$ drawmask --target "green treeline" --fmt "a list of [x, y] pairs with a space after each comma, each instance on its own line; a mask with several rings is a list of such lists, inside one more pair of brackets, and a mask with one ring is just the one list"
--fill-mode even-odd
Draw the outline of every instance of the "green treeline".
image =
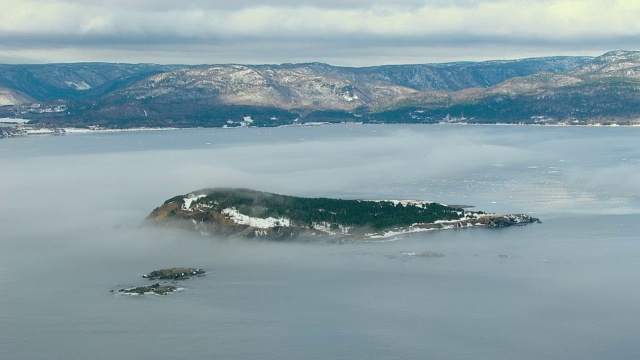
[[[226, 208], [235, 208], [243, 214], [254, 217], [285, 217], [291, 220], [296, 226], [310, 226], [314, 223], [326, 222], [335, 226], [341, 225], [346, 226], [369, 227], [376, 229], [381, 229], [399, 226], [406, 226], [416, 223], [427, 223], [439, 220], [451, 220], [460, 218], [457, 212], [461, 210], [434, 203], [429, 204], [424, 208], [413, 206], [396, 205], [389, 201], [375, 201], [349, 200], [322, 198], [307, 198], [279, 195], [245, 189], [229, 189], [220, 188], [203, 191], [207, 196], [198, 200], [197, 203], [208, 204], [220, 211]], [[182, 197], [176, 197], [169, 200], [180, 199]]]

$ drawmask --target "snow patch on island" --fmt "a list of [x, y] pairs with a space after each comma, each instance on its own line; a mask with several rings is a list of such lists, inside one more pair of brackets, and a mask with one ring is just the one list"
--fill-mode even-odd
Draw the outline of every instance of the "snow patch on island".
[[84, 91], [92, 89], [92, 87], [84, 81], [79, 82], [65, 81], [65, 84], [69, 87], [79, 91]]
[[274, 228], [279, 226], [290, 227], [291, 223], [290, 219], [284, 218], [272, 218], [274, 217], [262, 218], [253, 217], [240, 213], [236, 208], [226, 208], [220, 212], [228, 217], [237, 224], [243, 225], [247, 225], [255, 228], [264, 229]]
[[[404, 200], [365, 200], [363, 201], [382, 202], [389, 202], [394, 204], [394, 206], [401, 205], [404, 207], [411, 206], [413, 206], [421, 208], [425, 208], [430, 204], [434, 203], [433, 201], [415, 200], [411, 200], [408, 199]], [[440, 205], [445, 205], [446, 207], [446, 204], [442, 204]]]
[[207, 196], [204, 194], [199, 195], [189, 194], [189, 197], [185, 198], [183, 198], [184, 204], [182, 207], [183, 210], [190, 210], [191, 206], [191, 205], [193, 202], [205, 197]]
[[336, 224], [322, 221], [324, 222], [314, 222], [312, 225], [312, 229], [326, 233], [330, 235], [339, 235], [337, 234], [345, 235], [349, 235], [350, 231], [353, 227]]
[[347, 102], [351, 102], [359, 99], [360, 98], [356, 95], [354, 94], [352, 95], [347, 93], [343, 95], [343, 99], [347, 101]]

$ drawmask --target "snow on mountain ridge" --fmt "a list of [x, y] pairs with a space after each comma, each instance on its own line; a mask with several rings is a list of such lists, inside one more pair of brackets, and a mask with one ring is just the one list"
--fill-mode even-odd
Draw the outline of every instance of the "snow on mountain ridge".
[[612, 51], [594, 59], [594, 60], [567, 73], [570, 75], [595, 78], [625, 77], [640, 80], [640, 51]]
[[241, 65], [216, 65], [207, 67], [185, 68], [153, 76], [125, 90], [125, 94], [137, 99], [153, 98], [163, 96], [185, 96], [178, 93], [188, 92], [195, 97], [215, 97], [220, 101], [229, 104], [256, 105], [276, 105], [283, 108], [318, 108], [351, 110], [362, 104], [358, 101], [362, 96], [362, 92], [349, 81], [325, 76], [305, 68], [277, 68], [259, 69]]
[[65, 81], [65, 84], [69, 87], [79, 91], [84, 91], [92, 89], [92, 87], [84, 81], [77, 82], [69, 81]]

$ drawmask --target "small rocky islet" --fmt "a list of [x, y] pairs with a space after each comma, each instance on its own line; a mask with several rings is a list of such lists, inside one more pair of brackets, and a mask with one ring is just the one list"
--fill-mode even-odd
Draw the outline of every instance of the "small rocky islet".
[[[174, 285], [178, 281], [188, 280], [193, 276], [204, 276], [205, 272], [203, 269], [195, 268], [175, 267], [177, 268], [171, 268], [156, 270], [142, 276], [144, 278], [150, 280], [170, 280]], [[151, 285], [145, 285], [119, 289], [116, 293], [126, 295], [146, 295], [150, 294], [161, 295], [165, 295], [182, 289], [172, 285], [156, 283]]]
[[201, 276], [206, 272], [202, 269], [196, 268], [189, 268], [179, 267], [177, 268], [172, 268], [164, 269], [153, 271], [148, 274], [145, 274], [141, 277], [151, 280], [187, 280], [191, 276]]
[[158, 283], [151, 285], [143, 286], [128, 288], [118, 290], [118, 293], [122, 294], [133, 295], [143, 295], [148, 294], [165, 295], [172, 292], [176, 291], [178, 288], [174, 286], [166, 285], [162, 285]]

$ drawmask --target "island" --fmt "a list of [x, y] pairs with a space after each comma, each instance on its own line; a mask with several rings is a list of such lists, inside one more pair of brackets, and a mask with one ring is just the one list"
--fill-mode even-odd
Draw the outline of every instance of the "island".
[[136, 287], [126, 288], [118, 290], [118, 294], [133, 295], [145, 295], [149, 294], [162, 295], [166, 295], [170, 293], [174, 292], [178, 290], [176, 287], [168, 285], [161, 285], [157, 282], [156, 284]]
[[151, 285], [133, 286], [125, 288], [122, 288], [116, 291], [112, 290], [109, 292], [121, 295], [167, 295], [167, 294], [186, 289], [166, 284], [168, 280], [175, 284], [179, 281], [189, 280], [192, 277], [201, 277], [205, 275], [205, 270], [200, 268], [172, 267], [153, 271], [147, 274], [142, 275], [142, 278], [149, 280], [165, 280], [164, 284], [156, 283]]
[[148, 274], [145, 274], [141, 277], [151, 280], [186, 280], [191, 278], [188, 276], [202, 276], [206, 272], [202, 269], [196, 268], [190, 268], [179, 267], [175, 268], [171, 268], [158, 270], [153, 271]]
[[325, 198], [310, 198], [282, 195], [242, 188], [209, 188], [170, 198], [151, 212], [147, 219], [147, 223], [185, 228], [197, 231], [204, 236], [218, 236], [236, 238], [261, 238], [275, 240], [284, 240], [298, 237], [323, 235], [335, 239], [384, 239], [404, 234], [445, 229], [454, 229], [478, 227], [497, 228], [540, 222], [540, 220], [525, 214], [498, 215], [422, 200], [352, 200]]

